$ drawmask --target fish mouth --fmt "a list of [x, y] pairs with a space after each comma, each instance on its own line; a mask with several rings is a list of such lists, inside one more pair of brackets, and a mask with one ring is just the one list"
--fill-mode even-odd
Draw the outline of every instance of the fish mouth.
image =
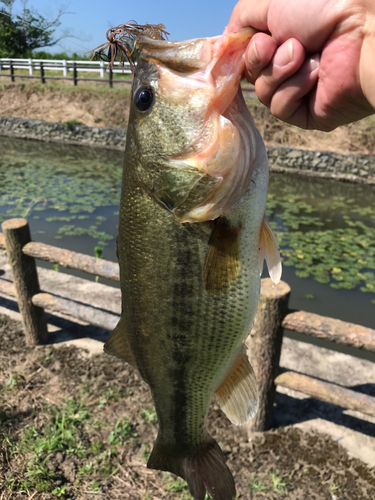
[[175, 214], [180, 222], [201, 222], [215, 219], [224, 213], [245, 194], [250, 184], [259, 139], [253, 121], [244, 101], [239, 85], [245, 68], [244, 56], [248, 43], [255, 32], [251, 27], [235, 33], [225, 34], [217, 37], [177, 42], [141, 38], [139, 42], [142, 59], [152, 62], [158, 73], [158, 93], [168, 102], [178, 105], [182, 102], [190, 102], [201, 111], [201, 124], [196, 137], [190, 144], [167, 160], [172, 160], [174, 166], [188, 167], [216, 180], [212, 185], [212, 191], [195, 206], [189, 206], [189, 210], [183, 213], [177, 210]]

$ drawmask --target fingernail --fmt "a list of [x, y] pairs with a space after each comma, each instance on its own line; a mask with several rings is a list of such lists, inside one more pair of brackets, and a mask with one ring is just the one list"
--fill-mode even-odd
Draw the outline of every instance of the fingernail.
[[274, 58], [274, 66], [279, 67], [285, 66], [291, 62], [293, 57], [293, 44], [292, 40], [289, 40], [286, 44], [282, 45], [277, 51]]
[[309, 58], [309, 69], [311, 73], [318, 69], [320, 66], [320, 56], [321, 55], [317, 54]]
[[248, 58], [249, 62], [253, 65], [257, 65], [260, 63], [260, 59], [255, 40], [252, 40], [250, 46], [248, 53]]

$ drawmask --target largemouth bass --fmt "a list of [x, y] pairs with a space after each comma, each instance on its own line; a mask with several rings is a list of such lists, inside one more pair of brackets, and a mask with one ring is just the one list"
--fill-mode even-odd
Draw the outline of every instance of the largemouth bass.
[[177, 42], [164, 41], [162, 29], [142, 31], [139, 26], [135, 44], [139, 55], [135, 66], [125, 156], [118, 236], [118, 250], [122, 295], [122, 313], [120, 322], [105, 345], [105, 352], [123, 359], [138, 369], [151, 390], [159, 422], [159, 432], [147, 466], [151, 468], [172, 472], [184, 478], [194, 499], [203, 500], [207, 490], [214, 500], [232, 500], [235, 496], [234, 482], [219, 445], [209, 435], [205, 423], [208, 408], [214, 392], [223, 411], [234, 424], [244, 424], [255, 414], [257, 407], [257, 384], [244, 347], [244, 341], [251, 328], [259, 299], [261, 270], [266, 257], [271, 277], [277, 282], [280, 278], [281, 268], [277, 243], [265, 219], [268, 173], [265, 147], [243, 99], [239, 84], [244, 68], [244, 52], [253, 33], [251, 29], [216, 37]]

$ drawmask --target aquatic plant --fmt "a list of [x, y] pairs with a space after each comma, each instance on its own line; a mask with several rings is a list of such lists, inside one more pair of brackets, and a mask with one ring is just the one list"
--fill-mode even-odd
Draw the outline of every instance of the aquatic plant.
[[[95, 246], [106, 248], [106, 258], [114, 258], [123, 157], [122, 152], [65, 146], [4, 138], [0, 138], [3, 153], [0, 159], [0, 222], [11, 217], [24, 217], [31, 220], [31, 228], [34, 239], [49, 242], [54, 239], [63, 240], [58, 245], [90, 253]], [[325, 180], [271, 174], [267, 210], [269, 220], [278, 237], [284, 266], [292, 266], [300, 279], [309, 277], [337, 289], [358, 289], [364, 292], [375, 293], [375, 199], [373, 186], [347, 184]]]

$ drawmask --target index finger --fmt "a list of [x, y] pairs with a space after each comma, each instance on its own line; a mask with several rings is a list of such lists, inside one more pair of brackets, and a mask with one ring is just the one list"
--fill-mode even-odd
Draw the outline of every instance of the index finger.
[[224, 33], [236, 32], [245, 27], [251, 27], [261, 31], [268, 31], [268, 24], [267, 22], [269, 7], [272, 0], [239, 0], [233, 11], [228, 24], [224, 31]]

